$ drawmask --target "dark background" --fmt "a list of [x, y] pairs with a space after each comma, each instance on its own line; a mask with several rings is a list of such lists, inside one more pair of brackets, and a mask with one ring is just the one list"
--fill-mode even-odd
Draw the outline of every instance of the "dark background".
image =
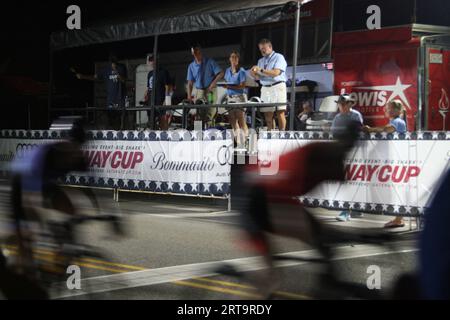
[[[15, 0], [2, 3], [0, 22], [0, 42], [0, 99], [2, 114], [0, 118], [0, 128], [23, 129], [27, 128], [38, 129], [48, 128], [48, 114], [47, 109], [49, 70], [49, 39], [51, 31], [66, 30], [67, 6], [74, 4], [80, 6], [81, 12], [82, 27], [101, 21], [106, 21], [110, 17], [118, 14], [125, 15], [135, 7], [153, 5], [158, 6], [161, 1], [128, 0], [124, 1], [82, 1], [78, 0], [38, 1], [31, 1]], [[63, 64], [60, 68], [67, 68], [64, 72], [70, 80], [58, 85], [67, 86], [78, 95], [92, 95], [92, 83], [77, 81], [69, 71], [69, 66]], [[87, 72], [93, 69], [93, 58], [100, 56], [105, 59], [107, 47], [100, 50], [93, 50], [89, 54], [75, 50], [69, 54], [81, 62], [80, 67], [84, 67]], [[27, 108], [31, 108], [31, 116], [29, 120]]]
[[[172, 4], [188, 7], [190, 2], [169, 0], [85, 1], [62, 0], [54, 1], [19, 1], [8, 3], [2, 12], [1, 22], [0, 79], [0, 94], [3, 113], [0, 122], [0, 129], [46, 129], [52, 116], [48, 114], [49, 74], [50, 57], [49, 42], [50, 34], [55, 31], [66, 31], [67, 7], [73, 4], [80, 6], [82, 28], [99, 25], [104, 25], [111, 21], [119, 21], [132, 18], [138, 20], [149, 10], [162, 7], [169, 11]], [[80, 73], [93, 74], [95, 61], [106, 61], [111, 51], [120, 58], [142, 58], [145, 53], [153, 51], [153, 37], [141, 39], [69, 49], [55, 52], [53, 56], [53, 94], [52, 105], [60, 107], [80, 107], [93, 100], [93, 82], [77, 80], [69, 68], [73, 67]], [[239, 30], [229, 29], [194, 33], [187, 35], [162, 36], [159, 40], [160, 52], [188, 49], [191, 44], [199, 41], [195, 39], [207, 39], [208, 46], [225, 45], [240, 36]]]
[[[0, 120], [0, 128], [41, 129], [48, 128], [49, 58], [49, 37], [51, 32], [66, 29], [66, 8], [72, 4], [80, 5], [81, 10], [82, 27], [105, 24], [110, 19], [132, 18], [138, 20], [141, 12], [163, 7], [169, 12], [172, 4], [188, 8], [190, 1], [159, 0], [91, 1], [80, 0], [32, 1], [15, 0], [2, 3], [0, 22], [0, 101], [2, 113]], [[64, 101], [64, 105], [80, 107], [80, 101], [92, 101], [93, 89], [92, 83], [76, 80], [69, 70], [72, 66], [85, 73], [93, 72], [94, 61], [106, 60], [110, 51], [114, 51], [123, 56], [130, 58], [142, 57], [143, 52], [151, 51], [154, 39], [148, 38], [117, 43], [64, 50], [54, 56], [55, 76], [52, 92], [55, 92], [55, 102]], [[341, 31], [364, 29], [366, 16], [365, 9], [369, 4], [378, 4], [382, 9], [382, 27], [413, 23], [450, 25], [450, 0], [336, 0], [334, 30]], [[234, 29], [182, 35], [173, 35], [159, 38], [161, 51], [178, 50], [187, 47], [198, 39], [208, 39], [208, 45], [225, 45], [239, 35], [239, 31]], [[197, 0], [207, 3], [207, 0]]]

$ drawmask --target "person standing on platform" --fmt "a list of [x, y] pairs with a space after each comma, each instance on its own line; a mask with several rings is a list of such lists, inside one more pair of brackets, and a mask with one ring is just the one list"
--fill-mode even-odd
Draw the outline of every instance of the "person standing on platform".
[[[164, 104], [166, 100], [166, 97], [170, 97], [171, 91], [173, 86], [171, 78], [169, 72], [163, 67], [158, 65], [156, 71], [155, 92], [154, 90], [155, 98], [155, 105], [160, 106]], [[144, 100], [149, 106], [152, 95], [153, 82], [153, 78], [155, 67], [155, 60], [153, 54], [149, 54], [147, 57], [147, 64], [152, 68], [149, 72], [147, 78], [147, 90], [144, 97]], [[168, 130], [169, 126], [170, 115], [170, 111], [162, 110], [158, 110], [156, 108], [154, 113], [155, 119], [159, 119], [159, 130]], [[147, 112], [149, 121], [150, 121], [151, 117], [151, 112], [149, 109]]]
[[[261, 100], [265, 103], [282, 103], [287, 102], [286, 73], [287, 63], [283, 55], [274, 51], [272, 47], [272, 42], [268, 39], [261, 39], [258, 44], [262, 57], [258, 62], [257, 65], [252, 67], [249, 74], [262, 85], [261, 92]], [[277, 117], [279, 129], [283, 131], [286, 129], [286, 116], [285, 118], [286, 105], [282, 106], [272, 107], [266, 107], [260, 108], [260, 111], [264, 113], [265, 120], [268, 128], [270, 130], [274, 129], [274, 124], [273, 117], [275, 110]]]
[[[214, 103], [208, 97], [208, 95], [212, 95], [216, 86], [217, 82], [223, 78], [224, 73], [220, 66], [214, 60], [203, 55], [200, 45], [196, 45], [191, 48], [191, 52], [195, 60], [189, 65], [187, 73], [187, 79], [188, 83], [187, 90], [187, 99], [190, 101], [200, 99], [205, 99], [210, 103]], [[210, 127], [216, 112], [216, 108], [201, 108], [198, 113], [200, 115], [201, 119], [206, 125], [206, 127]], [[191, 94], [195, 85], [195, 97]]]
[[[236, 51], [232, 51], [229, 60], [231, 66], [226, 69], [224, 78], [226, 82], [225, 88], [227, 89], [227, 103], [247, 103], [247, 98], [245, 85], [246, 79], [246, 70], [240, 66], [240, 54]], [[245, 117], [245, 108], [229, 108], [228, 111], [229, 112], [230, 124], [233, 130], [238, 147], [245, 147], [245, 140], [248, 135], [248, 129]]]
[[108, 129], [119, 130], [121, 125], [121, 120], [122, 110], [118, 110], [125, 106], [126, 87], [127, 73], [127, 69], [125, 65], [118, 62], [117, 55], [111, 54], [109, 58], [109, 62], [108, 66], [100, 70], [96, 73], [92, 75], [84, 75], [76, 72], [76, 77], [81, 80], [88, 80], [92, 81], [99, 80], [105, 81], [106, 85], [106, 92], [107, 96], [106, 100], [107, 114], [107, 123], [106, 128], [100, 128], [103, 129]]

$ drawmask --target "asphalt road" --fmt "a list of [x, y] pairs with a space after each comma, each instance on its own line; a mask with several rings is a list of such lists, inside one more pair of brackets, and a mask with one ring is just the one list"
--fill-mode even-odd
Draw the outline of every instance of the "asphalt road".
[[[57, 284], [52, 294], [54, 299], [259, 299], [261, 291], [249, 279], [258, 279], [262, 269], [260, 259], [244, 249], [237, 212], [226, 212], [226, 202], [219, 200], [185, 198], [181, 197], [127, 194], [121, 194], [121, 201], [115, 204], [112, 198], [112, 192], [98, 192], [103, 212], [121, 213], [127, 235], [122, 237], [112, 236], [111, 227], [99, 222], [80, 227], [82, 242], [100, 248], [108, 260], [89, 258], [81, 259], [78, 263], [81, 268], [81, 289], [68, 290], [65, 283]], [[392, 246], [384, 247], [354, 243], [337, 245], [334, 250], [336, 269], [342, 279], [365, 286], [369, 275], [370, 266], [379, 267], [381, 289], [376, 291], [389, 297], [393, 285], [401, 274], [415, 271], [417, 257], [416, 232], [409, 230], [409, 224], [401, 230], [395, 230], [395, 240]], [[324, 267], [318, 264], [287, 260], [280, 263], [277, 276], [278, 284], [274, 299], [311, 299], [324, 288], [318, 277]], [[348, 222], [337, 222], [334, 218], [336, 212], [314, 208], [313, 213], [324, 222], [349, 231], [378, 228], [382, 228], [388, 217], [368, 215], [355, 218]], [[315, 256], [316, 252], [303, 243], [290, 239], [273, 237], [274, 247], [277, 253], [306, 257]], [[0, 237], [5, 238], [10, 230], [5, 215], [9, 212], [7, 187], [0, 187], [0, 211], [4, 223], [0, 223]], [[219, 275], [215, 271], [224, 264], [231, 265], [240, 270], [245, 277], [235, 277]], [[86, 213], [91, 210], [85, 197], [73, 196]], [[45, 260], [53, 253], [51, 249], [43, 247], [36, 257]], [[15, 248], [4, 246], [5, 253], [14, 256]]]

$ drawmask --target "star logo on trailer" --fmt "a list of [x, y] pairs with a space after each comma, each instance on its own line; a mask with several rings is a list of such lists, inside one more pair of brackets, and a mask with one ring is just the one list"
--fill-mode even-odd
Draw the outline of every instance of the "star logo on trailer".
[[[354, 99], [356, 99], [359, 106], [384, 106], [386, 102], [397, 98], [401, 99], [405, 104], [408, 109], [411, 109], [410, 105], [404, 92], [413, 85], [404, 84], [401, 82], [400, 77], [397, 77], [396, 83], [393, 85], [371, 86], [358, 87], [354, 87], [354, 89], [369, 90], [373, 92], [353, 92], [352, 94]], [[386, 98], [387, 92], [391, 92], [390, 98]]]

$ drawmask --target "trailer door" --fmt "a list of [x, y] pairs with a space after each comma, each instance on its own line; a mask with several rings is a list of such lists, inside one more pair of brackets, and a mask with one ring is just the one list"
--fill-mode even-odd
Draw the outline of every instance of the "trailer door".
[[438, 46], [426, 46], [426, 68], [425, 97], [425, 121], [427, 130], [450, 130], [450, 114], [448, 114], [450, 103], [450, 47]]

